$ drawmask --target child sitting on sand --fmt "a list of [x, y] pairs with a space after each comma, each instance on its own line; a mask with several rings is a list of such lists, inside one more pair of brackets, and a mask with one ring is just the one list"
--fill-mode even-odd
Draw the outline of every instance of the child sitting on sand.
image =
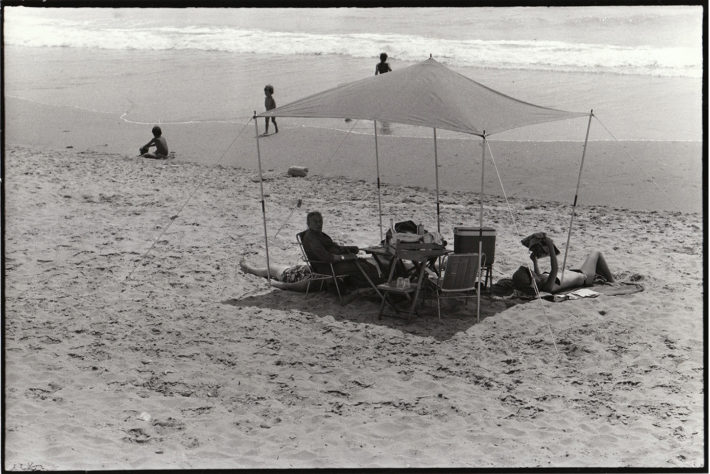
[[[276, 104], [273, 97], [274, 89], [272, 85], [266, 85], [264, 89], [265, 95], [265, 108], [267, 111], [276, 108]], [[268, 135], [269, 123], [269, 117], [265, 117], [265, 130], [264, 135]], [[278, 133], [278, 127], [276, 122], [275, 117], [270, 117], [273, 124], [275, 128], [275, 133]]]
[[[154, 138], [150, 140], [147, 144], [140, 148], [140, 155], [145, 158], [164, 159], [168, 159], [168, 147], [166, 139], [162, 135], [162, 129], [157, 125], [152, 128], [152, 131]], [[150, 153], [149, 148], [153, 146], [156, 147], [155, 153]]]
[[[539, 232], [529, 236], [522, 240], [523, 245], [529, 248], [531, 252], [530, 256], [534, 267], [532, 271], [526, 266], [522, 266], [514, 273], [512, 278], [513, 286], [516, 290], [527, 291], [536, 286], [538, 290], [554, 293], [573, 288], [592, 285], [599, 275], [609, 282], [614, 282], [614, 278], [601, 252], [593, 251], [588, 256], [580, 269], [574, 269], [566, 270], [563, 275], [558, 276], [559, 267], [557, 257], [559, 252], [551, 238], [544, 233]], [[540, 272], [538, 265], [538, 258], [550, 256], [551, 268], [549, 272]]]

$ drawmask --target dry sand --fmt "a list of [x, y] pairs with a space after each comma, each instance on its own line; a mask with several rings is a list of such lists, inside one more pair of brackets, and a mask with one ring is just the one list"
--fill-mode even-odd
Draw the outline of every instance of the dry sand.
[[[700, 213], [633, 211], [600, 206], [579, 207], [569, 255], [570, 264], [580, 263], [591, 248], [602, 250], [620, 280], [642, 282], [645, 292], [558, 303], [483, 298], [480, 324], [471, 308], [450, 307], [439, 322], [431, 305], [412, 323], [390, 318], [377, 319], [378, 302], [367, 298], [341, 307], [331, 294], [309, 296], [270, 288], [266, 280], [239, 272], [237, 262], [243, 256], [257, 263], [263, 259], [263, 233], [258, 187], [253, 170], [147, 160], [112, 153], [12, 146], [5, 155], [5, 469], [95, 469], [467, 466], [484, 467], [701, 467], [704, 463], [702, 222]], [[272, 170], [265, 184], [272, 260], [282, 263], [298, 263], [294, 234], [303, 229], [305, 211], [317, 209], [324, 213], [326, 231], [337, 241], [361, 246], [378, 242], [376, 187], [362, 180], [318, 177], [286, 178], [283, 169]], [[527, 258], [519, 239], [531, 231], [546, 230], [563, 248], [569, 213], [567, 205], [526, 199], [510, 200], [518, 221], [515, 229], [502, 198], [486, 197], [483, 223], [497, 228], [495, 279], [508, 275]], [[422, 189], [390, 185], [383, 188], [385, 214], [433, 225], [433, 194]], [[451, 242], [453, 225], [477, 223], [477, 194], [443, 192], [442, 232]], [[304, 199], [302, 208], [291, 214], [297, 198]]]

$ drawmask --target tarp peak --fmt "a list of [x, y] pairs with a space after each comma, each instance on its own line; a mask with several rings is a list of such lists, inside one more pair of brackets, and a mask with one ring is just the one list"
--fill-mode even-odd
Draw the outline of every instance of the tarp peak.
[[448, 130], [482, 136], [487, 136], [523, 126], [585, 116], [589, 113], [570, 112], [528, 103], [492, 89], [452, 70], [430, 57], [426, 60], [408, 67], [383, 74], [372, 76], [324, 91], [257, 115], [263, 117], [348, 118], [352, 119], [385, 121]]

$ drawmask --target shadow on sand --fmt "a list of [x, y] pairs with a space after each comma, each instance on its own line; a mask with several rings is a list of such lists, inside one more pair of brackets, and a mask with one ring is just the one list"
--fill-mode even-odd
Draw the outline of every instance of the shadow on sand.
[[[382, 318], [378, 318], [380, 300], [377, 295], [363, 295], [342, 307], [338, 302], [337, 297], [326, 292], [311, 294], [307, 297], [302, 293], [271, 289], [258, 294], [225, 300], [221, 303], [241, 308], [256, 308], [308, 313], [321, 317], [330, 316], [339, 321], [346, 320], [353, 322], [372, 324], [401, 330], [403, 332], [425, 337], [433, 337], [438, 340], [448, 340], [457, 333], [464, 332], [477, 323], [476, 311], [477, 305], [475, 298], [469, 299], [466, 305], [462, 300], [450, 300], [442, 301], [441, 320], [437, 317], [436, 301], [427, 299], [411, 320], [405, 320], [406, 314], [393, 316], [393, 310], [386, 310]], [[480, 310], [480, 322], [517, 304], [524, 302], [518, 299], [501, 299], [482, 294]]]

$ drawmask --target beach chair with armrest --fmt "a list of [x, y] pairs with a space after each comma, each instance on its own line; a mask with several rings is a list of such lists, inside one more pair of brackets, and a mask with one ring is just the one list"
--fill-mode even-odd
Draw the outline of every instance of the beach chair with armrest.
[[[437, 278], [433, 278], [429, 280], [433, 285], [434, 289], [433, 293], [437, 301], [437, 310], [438, 318], [441, 319], [441, 300], [451, 298], [464, 298], [466, 304], [469, 298], [475, 296], [476, 288], [476, 278], [479, 272], [477, 253], [466, 253], [464, 254], [451, 254], [443, 257], [442, 268], [446, 269]], [[481, 265], [485, 267], [485, 254], [481, 255]]]
[[[309, 267], [311, 274], [307, 284], [306, 293], [305, 297], [308, 297], [310, 286], [312, 282], [320, 281], [321, 283], [320, 289], [322, 290], [324, 284], [327, 282], [332, 280], [336, 290], [340, 304], [344, 304], [340, 287], [339, 280], [343, 280], [349, 275], [338, 275], [335, 270], [331, 262], [320, 261], [309, 259], [302, 242], [302, 238], [306, 231], [303, 231], [296, 234], [297, 242], [301, 251], [303, 260]], [[326, 265], [330, 268], [330, 274], [315, 271], [314, 266], [319, 264]]]

